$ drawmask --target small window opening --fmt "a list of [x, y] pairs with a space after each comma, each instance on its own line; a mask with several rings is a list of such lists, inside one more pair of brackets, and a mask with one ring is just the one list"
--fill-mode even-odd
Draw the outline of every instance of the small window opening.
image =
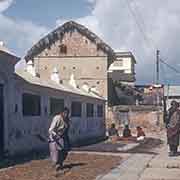
[[67, 54], [67, 46], [63, 44], [59, 46], [60, 49], [60, 53], [63, 54]]

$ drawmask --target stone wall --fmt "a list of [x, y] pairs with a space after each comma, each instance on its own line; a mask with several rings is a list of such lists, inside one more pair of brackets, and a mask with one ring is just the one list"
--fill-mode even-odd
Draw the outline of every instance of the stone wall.
[[155, 108], [157, 107], [148, 106], [150, 107], [145, 106], [141, 106], [137, 107], [133, 106], [120, 106], [116, 107], [113, 107], [108, 109], [108, 111], [106, 121], [107, 127], [109, 127], [111, 123], [115, 123], [118, 128], [122, 128], [124, 125], [125, 124], [129, 124], [131, 128], [137, 128], [135, 127], [140, 126], [142, 127], [148, 131], [155, 131], [158, 129], [164, 128], [163, 127], [163, 111], [160, 109]]

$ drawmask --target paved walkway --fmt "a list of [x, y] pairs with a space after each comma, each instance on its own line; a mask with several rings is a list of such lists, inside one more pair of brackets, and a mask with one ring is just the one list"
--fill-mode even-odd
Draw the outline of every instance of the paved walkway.
[[102, 177], [98, 177], [97, 180], [139, 180], [139, 178], [142, 172], [145, 170], [146, 166], [153, 157], [152, 155], [137, 154], [133, 154], [135, 155], [132, 155], [125, 161], [119, 166], [117, 168], [113, 170], [108, 174]]
[[[154, 149], [157, 154], [158, 155], [146, 154], [134, 154], [130, 155], [130, 157], [119, 166], [113, 170], [108, 174], [104, 176], [98, 177], [97, 180], [180, 180], [180, 156], [178, 157], [168, 157], [168, 151], [167, 146], [165, 141], [162, 147], [158, 149]], [[161, 138], [165, 140], [165, 137], [165, 135]]]
[[155, 156], [147, 165], [147, 167], [143, 173], [141, 174], [140, 179], [141, 180], [180, 180], [180, 156], [176, 157], [168, 157], [167, 151], [167, 147], [163, 147], [160, 151], [159, 155]]

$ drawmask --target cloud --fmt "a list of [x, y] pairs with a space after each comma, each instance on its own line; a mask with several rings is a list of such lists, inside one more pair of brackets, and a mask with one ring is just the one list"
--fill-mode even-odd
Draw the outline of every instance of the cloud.
[[[44, 35], [50, 30], [46, 27], [39, 25], [36, 24], [28, 20], [16, 19], [11, 18], [3, 14], [13, 2], [13, 0], [0, 0], [0, 41], [4, 41], [6, 46], [12, 50], [13, 52], [13, 49], [18, 56], [23, 56], [30, 47]], [[24, 63], [19, 63], [22, 64]]]
[[13, 0], [0, 0], [0, 12], [2, 12], [6, 10], [10, 7], [13, 2]]
[[[179, 63], [178, 57], [180, 56], [180, 50], [179, 52], [180, 43], [179, 38], [180, 40], [180, 2], [177, 0], [172, 1], [170, 0], [153, 0], [149, 1], [139, 0], [86, 0], [91, 6], [92, 11], [89, 15], [76, 20], [87, 26], [96, 33], [115, 49], [122, 50], [132, 51], [136, 57], [138, 63], [136, 67], [137, 77], [138, 83], [151, 82], [155, 77], [155, 73], [156, 48], [160, 49], [161, 57], [166, 60], [170, 64], [174, 66]], [[173, 78], [168, 80], [175, 83], [180, 83], [179, 77], [173, 71], [169, 70], [164, 66], [164, 71]], [[162, 79], [165, 78], [165, 73], [162, 73]], [[179, 66], [175, 67], [178, 68], [180, 72]]]

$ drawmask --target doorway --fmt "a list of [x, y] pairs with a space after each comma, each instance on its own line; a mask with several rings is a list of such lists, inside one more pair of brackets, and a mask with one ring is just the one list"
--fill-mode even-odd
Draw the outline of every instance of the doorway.
[[2, 84], [0, 84], [0, 156], [3, 156], [4, 146], [4, 94], [3, 90], [4, 88]]

